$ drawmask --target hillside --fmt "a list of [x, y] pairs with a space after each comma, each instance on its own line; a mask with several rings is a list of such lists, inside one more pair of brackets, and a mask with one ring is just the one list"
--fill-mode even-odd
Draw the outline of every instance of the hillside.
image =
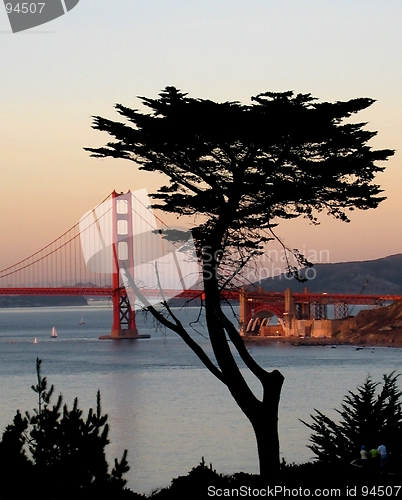
[[368, 310], [361, 311], [354, 317], [349, 318], [343, 321], [338, 332], [334, 336], [333, 340], [337, 343], [364, 344], [371, 345], [398, 346], [402, 346], [402, 302], [395, 302], [389, 306]]
[[[293, 278], [289, 279], [283, 275], [273, 278], [264, 279], [260, 283], [264, 291], [283, 291], [289, 287], [295, 292], [302, 291], [306, 286], [311, 292], [344, 293], [391, 294], [402, 294], [402, 253], [374, 260], [323, 264], [315, 264], [313, 268], [316, 274], [315, 279], [312, 279], [305, 283], [301, 283]], [[304, 269], [300, 273], [304, 276]], [[310, 269], [309, 274], [313, 272]]]
[[48, 307], [71, 306], [83, 306], [88, 304], [86, 298], [82, 296], [39, 296], [21, 295], [19, 296], [0, 296], [0, 308], [21, 307]]

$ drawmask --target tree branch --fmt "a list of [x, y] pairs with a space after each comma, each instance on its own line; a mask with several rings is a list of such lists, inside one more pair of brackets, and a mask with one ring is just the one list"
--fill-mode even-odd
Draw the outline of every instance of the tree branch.
[[216, 376], [220, 381], [227, 385], [226, 378], [222, 372], [215, 365], [202, 348], [202, 347], [195, 342], [179, 321], [179, 324], [173, 323], [165, 318], [163, 315], [152, 306], [136, 285], [131, 275], [126, 268], [122, 265], [122, 269], [129, 284], [136, 296], [140, 299], [144, 306], [160, 323], [178, 334], [197, 356], [202, 361], [212, 374]]

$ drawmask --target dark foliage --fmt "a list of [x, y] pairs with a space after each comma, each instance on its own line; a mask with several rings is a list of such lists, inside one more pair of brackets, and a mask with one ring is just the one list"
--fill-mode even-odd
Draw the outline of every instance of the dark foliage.
[[[321, 462], [301, 464], [282, 465], [279, 471], [274, 471], [267, 477], [263, 479], [259, 476], [245, 473], [236, 473], [232, 475], [225, 475], [217, 473], [211, 465], [207, 466], [203, 460], [185, 476], [181, 476], [174, 479], [169, 487], [154, 491], [148, 498], [159, 500], [172, 500], [196, 498], [201, 500], [211, 498], [237, 498], [270, 497], [281, 498], [314, 496], [318, 488], [317, 496], [331, 496], [341, 498], [348, 496], [354, 496], [359, 497], [363, 487], [367, 489], [377, 485], [386, 486], [394, 485], [398, 488], [392, 489], [388, 488], [388, 494], [399, 491], [402, 474], [382, 475], [380, 470], [361, 470], [339, 461], [331, 464]], [[353, 494], [356, 486], [356, 495]]]
[[101, 148], [86, 148], [93, 156], [129, 159], [140, 165], [140, 169], [166, 174], [167, 184], [152, 196], [162, 202], [159, 206], [164, 210], [180, 215], [206, 215], [206, 219], [198, 225], [195, 234], [202, 239], [220, 226], [226, 245], [232, 244], [255, 248], [261, 240], [261, 230], [272, 228], [278, 219], [304, 216], [316, 222], [314, 211], [324, 211], [343, 220], [348, 220], [347, 210], [375, 208], [383, 198], [379, 186], [372, 183], [376, 173], [384, 170], [374, 162], [387, 159], [394, 152], [390, 150], [372, 150], [366, 143], [377, 133], [364, 130], [365, 123], [353, 123], [344, 121], [375, 102], [367, 98], [353, 99], [347, 102], [319, 103], [309, 94], [278, 93], [266, 92], [253, 97], [251, 106], [236, 102], [217, 103], [210, 100], [190, 98], [173, 87], [166, 87], [159, 99], [141, 98], [145, 106], [151, 109], [151, 114], [145, 114], [117, 103], [116, 110], [127, 120], [126, 124], [96, 116], [93, 128], [110, 133], [116, 140]]
[[28, 411], [24, 417], [18, 410], [12, 424], [6, 427], [0, 445], [0, 499], [19, 498], [29, 491], [29, 498], [54, 499], [94, 497], [96, 495], [105, 494], [118, 498], [136, 498], [135, 494], [125, 488], [126, 481], [123, 476], [129, 469], [126, 450], [120, 460], [115, 460], [115, 467], [110, 471], [105, 455], [105, 448], [109, 442], [107, 416], [102, 414], [100, 392], [97, 393], [96, 410], [90, 409], [85, 419], [76, 399], [71, 410], [66, 405], [62, 405], [62, 395], [58, 397], [56, 404], [49, 406], [54, 389], [53, 385], [48, 389], [46, 377], [41, 376], [41, 360], [37, 359], [37, 384], [31, 387], [38, 394], [38, 406], [32, 415]]
[[397, 386], [398, 375], [393, 372], [388, 375], [383, 375], [383, 380], [381, 390], [377, 390], [380, 384], [374, 382], [369, 375], [362, 385], [358, 387], [356, 392], [350, 392], [345, 397], [340, 410], [336, 410], [340, 416], [340, 421], [336, 422], [317, 410], [315, 415], [311, 415], [312, 423], [302, 422], [314, 432], [309, 439], [312, 443], [309, 447], [320, 461], [333, 461], [342, 460], [348, 462], [359, 457], [360, 448], [364, 445], [368, 451], [383, 444], [387, 447], [387, 451], [396, 459], [401, 454], [402, 446], [402, 393]]

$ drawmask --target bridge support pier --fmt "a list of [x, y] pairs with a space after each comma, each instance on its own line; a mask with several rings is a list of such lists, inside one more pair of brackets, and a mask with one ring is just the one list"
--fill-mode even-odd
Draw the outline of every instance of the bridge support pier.
[[99, 339], [102, 340], [108, 339], [115, 340], [133, 339], [150, 338], [150, 334], [139, 334], [137, 330], [133, 330], [125, 329], [113, 330], [112, 328], [110, 335], [106, 336], [100, 336]]
[[103, 335], [99, 336], [99, 340], [133, 340], [137, 339], [150, 338], [150, 334], [138, 334], [138, 332], [126, 329], [123, 329], [119, 330], [111, 330], [111, 334], [109, 335]]
[[129, 299], [122, 289], [115, 291], [112, 297], [113, 309], [113, 323], [110, 335], [104, 335], [99, 337], [100, 340], [111, 340], [133, 339], [150, 338], [150, 334], [139, 334], [135, 321], [135, 311], [131, 308]]

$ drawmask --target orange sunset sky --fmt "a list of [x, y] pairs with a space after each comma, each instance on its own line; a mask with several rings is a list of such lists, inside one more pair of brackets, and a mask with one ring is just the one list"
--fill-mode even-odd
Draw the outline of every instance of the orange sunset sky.
[[312, 227], [303, 219], [284, 224], [277, 230], [289, 246], [313, 251], [328, 250], [332, 262], [379, 258], [402, 251], [402, 146], [402, 2], [398, 0], [180, 0], [82, 0], [71, 12], [51, 22], [24, 32], [12, 34], [4, 7], [0, 4], [0, 60], [1, 76], [0, 111], [0, 234], [1, 240], [0, 269], [12, 264], [44, 246], [76, 223], [84, 213], [105, 198], [112, 190], [123, 191], [147, 188], [150, 192], [164, 181], [159, 175], [139, 172], [132, 163], [121, 160], [102, 160], [90, 158], [83, 148], [102, 146], [109, 136], [91, 129], [91, 115], [119, 119], [112, 106], [117, 102], [132, 107], [140, 106], [137, 95], [155, 97], [166, 85], [173, 85], [192, 96], [222, 101], [235, 100], [248, 103], [251, 96], [268, 90], [310, 93], [321, 100], [335, 101], [361, 97], [373, 97], [377, 102], [358, 116], [359, 121], [368, 121], [368, 129], [379, 131], [372, 143], [373, 148], [393, 148], [397, 152], [386, 164], [386, 172], [377, 177], [388, 199], [375, 211], [353, 212], [351, 224], [346, 224], [322, 215], [320, 227]]

